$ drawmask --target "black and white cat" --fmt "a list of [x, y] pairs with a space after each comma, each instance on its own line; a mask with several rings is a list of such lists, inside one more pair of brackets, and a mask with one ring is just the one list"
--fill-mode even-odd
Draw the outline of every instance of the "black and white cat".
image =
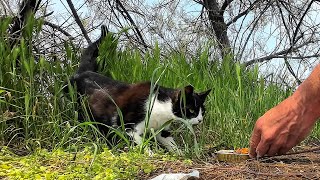
[[[78, 93], [87, 96], [89, 107], [95, 121], [111, 126], [120, 126], [121, 124], [117, 108], [121, 110], [123, 121], [128, 133], [133, 139], [136, 144], [141, 144], [143, 134], [147, 125], [148, 130], [152, 128], [156, 131], [163, 127], [165, 123], [171, 120], [184, 119], [188, 120], [192, 124], [199, 124], [203, 120], [203, 116], [205, 112], [204, 103], [207, 96], [211, 90], [200, 93], [195, 93], [193, 87], [189, 85], [182, 89], [176, 89], [168, 88], [157, 85], [153, 88], [151, 82], [145, 82], [129, 84], [118, 81], [97, 73], [97, 66], [96, 59], [99, 54], [99, 46], [106, 35], [107, 31], [106, 27], [102, 26], [101, 36], [98, 40], [87, 47], [83, 53], [78, 71], [74, 76], [70, 78], [70, 83], [76, 85]], [[169, 151], [180, 151], [177, 146], [173, 138], [170, 134], [168, 124], [156, 137], [157, 141], [166, 147]], [[146, 118], [149, 111], [149, 120], [148, 123], [145, 122], [148, 118]], [[184, 100], [181, 99], [184, 95]]]

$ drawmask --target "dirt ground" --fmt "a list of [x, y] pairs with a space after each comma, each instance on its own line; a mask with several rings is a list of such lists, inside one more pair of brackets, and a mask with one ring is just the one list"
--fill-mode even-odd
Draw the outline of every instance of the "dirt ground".
[[[320, 151], [315, 151], [311, 152], [306, 152], [297, 154], [278, 156], [274, 157], [264, 158], [257, 160], [250, 159], [246, 161], [238, 163], [217, 162], [215, 155], [203, 161], [195, 162], [191, 165], [187, 165], [179, 161], [167, 163], [159, 162], [155, 162], [157, 166], [162, 168], [154, 172], [149, 175], [141, 174], [141, 179], [149, 179], [163, 173], [170, 173], [183, 172], [188, 173], [194, 169], [200, 171], [200, 180], [223, 179], [288, 179], [320, 179]], [[299, 150], [298, 152], [309, 150], [305, 149], [303, 150]]]

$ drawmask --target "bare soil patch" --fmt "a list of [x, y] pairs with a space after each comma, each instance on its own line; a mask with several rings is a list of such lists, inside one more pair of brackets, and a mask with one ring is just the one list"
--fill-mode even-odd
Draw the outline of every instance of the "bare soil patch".
[[316, 151], [314, 152], [310, 152], [298, 154], [278, 156], [274, 157], [267, 158], [263, 158], [258, 160], [251, 159], [243, 162], [238, 163], [234, 163], [218, 162], [214, 156], [210, 157], [203, 162], [198, 161], [188, 165], [182, 161], [168, 162], [161, 162], [157, 161], [153, 162], [160, 168], [158, 170], [148, 175], [144, 174], [141, 174], [140, 179], [149, 179], [163, 173], [179, 173], [183, 172], [188, 173], [193, 169], [199, 170], [200, 174], [200, 179], [206, 180], [217, 179], [288, 179], [320, 179], [320, 151]]

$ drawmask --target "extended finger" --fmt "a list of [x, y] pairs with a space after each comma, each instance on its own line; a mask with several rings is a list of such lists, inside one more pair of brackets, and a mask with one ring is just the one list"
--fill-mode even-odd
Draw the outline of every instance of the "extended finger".
[[262, 138], [258, 145], [256, 149], [257, 156], [258, 158], [263, 156], [267, 153], [270, 148], [270, 143], [269, 143]]
[[257, 128], [255, 128], [251, 136], [250, 141], [250, 150], [249, 155], [251, 158], [255, 158], [257, 156], [256, 151], [256, 149], [260, 141], [261, 137], [261, 133], [258, 133], [260, 132], [255, 129]]

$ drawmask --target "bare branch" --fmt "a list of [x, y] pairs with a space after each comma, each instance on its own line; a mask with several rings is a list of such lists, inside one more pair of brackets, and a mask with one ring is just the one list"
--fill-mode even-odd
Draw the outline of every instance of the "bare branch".
[[[296, 30], [294, 30], [292, 38], [290, 38], [290, 32], [288, 27], [284, 18], [284, 15], [278, 1], [277, 2], [277, 6], [279, 9], [282, 21], [284, 25], [287, 32], [287, 34], [290, 40], [290, 47], [287, 53], [289, 53], [291, 52], [291, 48], [295, 47], [294, 46], [302, 36], [303, 35], [298, 36], [298, 31], [299, 31], [305, 16], [309, 11], [310, 8], [314, 1], [312, 0], [307, 6], [307, 7], [303, 13], [303, 14], [300, 19], [299, 22], [295, 28], [294, 29]], [[302, 83], [293, 70], [287, 58], [284, 58], [285, 66], [286, 64], [287, 68], [292, 76], [296, 79], [297, 83], [300, 84]], [[284, 5], [282, 1], [281, 3], [293, 18], [294, 16], [294, 14], [290, 11], [291, 10]]]
[[294, 77], [299, 85], [302, 83], [301, 81], [297, 76], [293, 70], [287, 58], [284, 58], [284, 61], [287, 67], [287, 68], [292, 76]]
[[245, 66], [249, 66], [256, 63], [260, 63], [266, 61], [276, 58], [280, 56], [280, 58], [282, 54], [284, 58], [285, 57], [287, 56], [285, 55], [291, 52], [293, 52], [299, 49], [300, 48], [305, 46], [313, 42], [309, 41], [306, 41], [308, 42], [305, 42], [299, 45], [292, 48], [291, 47], [281, 51], [271, 54], [267, 56], [262, 57], [255, 59], [250, 60], [244, 63]]
[[203, 1], [199, 0], [195, 0], [193, 1], [201, 5], [204, 5]]
[[35, 13], [38, 9], [39, 5], [41, 2], [41, 0], [24, 0], [20, 6], [18, 17], [14, 19], [12, 28], [10, 30], [10, 46], [12, 47], [17, 43], [20, 36], [21, 36], [22, 30], [26, 22], [27, 16], [31, 13]]
[[6, 1], [2, 0], [0, 0], [0, 4], [2, 5], [4, 10], [5, 10], [5, 15], [7, 16], [6, 10], [7, 11], [9, 11], [9, 16], [14, 16], [14, 14], [11, 8], [7, 3]]
[[227, 26], [229, 26], [233, 23], [235, 22], [242, 17], [246, 15], [251, 11], [253, 10], [256, 5], [262, 1], [263, 0], [258, 0], [254, 2], [247, 8], [247, 9], [240, 13], [236, 16], [232, 18], [229, 22], [226, 23]]
[[298, 39], [298, 37], [296, 40], [297, 34], [304, 19], [304, 18], [308, 12], [311, 7], [311, 6], [314, 2], [314, 0], [312, 0], [308, 5], [305, 11], [300, 19], [299, 23], [298, 24], [294, 33], [293, 39], [292, 43], [295, 44]]
[[284, 58], [289, 59], [294, 59], [298, 60], [302, 59], [301, 60], [303, 59], [316, 58], [320, 57], [320, 54], [312, 54], [314, 55], [304, 56], [292, 56], [280, 55], [272, 57], [274, 58], [281, 58], [286, 59]]
[[71, 10], [73, 15], [76, 22], [80, 28], [85, 38], [90, 45], [92, 43], [89, 37], [87, 32], [84, 27], [80, 19], [74, 6], [71, 0], [67, 0], [67, 2]]
[[244, 42], [245, 42], [243, 46], [240, 54], [238, 59], [241, 59], [243, 55], [245, 48], [247, 45], [252, 34], [256, 28], [256, 26], [257, 26], [260, 19], [264, 14], [267, 9], [269, 8], [270, 4], [268, 3], [264, 8], [257, 18], [256, 17], [253, 23], [252, 28], [249, 34]]
[[123, 5], [120, 0], [116, 0], [116, 2], [120, 7], [121, 8], [120, 11], [124, 16], [125, 17], [127, 18], [132, 25], [140, 40], [145, 48], [146, 49], [148, 48], [147, 44], [146, 44], [142, 35], [140, 31], [132, 18], [126, 9]]
[[220, 14], [222, 15], [226, 9], [233, 1], [234, 0], [225, 0], [223, 4], [220, 9]]
[[74, 37], [72, 37], [72, 35], [68, 33], [68, 32], [64, 30], [59, 26], [50, 22], [46, 21], [44, 21], [44, 25], [50, 26], [51, 28], [56, 29], [65, 35], [70, 39], [74, 39]]
[[43, 18], [51, 16], [54, 12], [55, 11], [51, 11], [50, 13], [45, 14], [40, 18]]

